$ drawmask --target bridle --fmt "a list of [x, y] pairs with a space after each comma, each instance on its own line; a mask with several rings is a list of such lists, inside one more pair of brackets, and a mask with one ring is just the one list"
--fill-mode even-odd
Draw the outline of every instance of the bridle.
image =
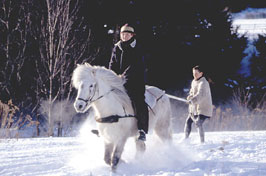
[[110, 90], [104, 94], [99, 96], [98, 98], [94, 99], [93, 98], [95, 97], [97, 84], [95, 84], [95, 86], [93, 94], [90, 98], [86, 99], [81, 98], [77, 98], [77, 100], [80, 100], [85, 102], [87, 107], [88, 103], [88, 102], [92, 103], [102, 98], [106, 95], [115, 90], [113, 89]]
[[[113, 115], [105, 117], [99, 118], [95, 118], [96, 120], [96, 122], [101, 123], [111, 123], [118, 122], [120, 118], [123, 118], [134, 117], [134, 115], [127, 114], [126, 111], [124, 116], [117, 115]], [[92, 98], [94, 98], [96, 94], [96, 90], [97, 84], [95, 84], [95, 86], [93, 96], [87, 99], [79, 98], [76, 99], [79, 100], [83, 101], [87, 104], [85, 106], [87, 107], [88, 106], [88, 102], [92, 103], [97, 101], [98, 100], [102, 98], [111, 92], [115, 90], [114, 88], [109, 90], [109, 91], [105, 93], [102, 95], [101, 95], [95, 99]], [[125, 109], [124, 110], [125, 112]]]

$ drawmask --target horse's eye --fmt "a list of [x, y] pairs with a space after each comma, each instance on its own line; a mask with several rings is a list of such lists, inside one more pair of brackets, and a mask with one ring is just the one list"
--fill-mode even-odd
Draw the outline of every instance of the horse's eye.
[[90, 88], [94, 87], [92, 86], [94, 85], [90, 85]]

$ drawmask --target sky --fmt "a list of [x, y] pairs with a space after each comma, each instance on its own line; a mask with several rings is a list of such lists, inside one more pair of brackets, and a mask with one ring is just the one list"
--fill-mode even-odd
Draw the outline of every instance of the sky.
[[128, 176], [191, 176], [266, 176], [266, 131], [245, 131], [205, 132], [206, 143], [200, 144], [198, 135], [194, 130], [188, 140], [183, 139], [183, 133], [173, 133], [173, 145], [162, 144], [153, 133], [147, 134], [146, 151], [141, 157], [136, 159], [134, 156], [136, 151], [133, 138], [129, 138], [126, 144], [122, 157], [122, 161], [118, 166], [116, 172], [111, 172], [110, 167], [104, 163], [103, 156], [104, 151], [102, 138], [98, 137], [89, 131], [95, 127], [92, 124], [87, 122], [80, 128], [79, 134], [75, 137], [57, 137], [35, 138], [0, 139], [0, 176], [87, 176], [97, 175]]

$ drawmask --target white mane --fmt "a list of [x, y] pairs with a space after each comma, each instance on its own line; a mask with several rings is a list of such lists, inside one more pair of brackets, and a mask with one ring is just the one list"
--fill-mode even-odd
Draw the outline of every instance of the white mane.
[[80, 65], [78, 64], [76, 69], [74, 70], [72, 78], [72, 83], [75, 88], [78, 89], [79, 83], [82, 81], [84, 81], [88, 79], [88, 76], [92, 75], [92, 70], [90, 69], [93, 69], [85, 65]]
[[91, 66], [90, 64], [86, 63], [85, 64], [79, 65], [77, 67], [74, 71], [72, 78], [73, 87], [78, 88], [78, 86], [81, 81], [86, 82], [87, 82], [89, 77], [92, 76], [97, 82], [102, 81], [107, 85], [111, 87], [111, 89], [114, 89], [115, 95], [116, 98], [125, 106], [129, 106], [131, 102], [128, 96], [124, 87], [124, 83], [127, 82], [125, 78], [117, 74], [111, 70], [106, 68], [102, 66]]
[[124, 83], [126, 82], [125, 78], [120, 75], [118, 75], [113, 71], [104, 67], [98, 66], [93, 66], [95, 70], [95, 76], [97, 80], [98, 78], [105, 82], [106, 84], [115, 89], [118, 89], [119, 91], [126, 92], [125, 88], [124, 87]]

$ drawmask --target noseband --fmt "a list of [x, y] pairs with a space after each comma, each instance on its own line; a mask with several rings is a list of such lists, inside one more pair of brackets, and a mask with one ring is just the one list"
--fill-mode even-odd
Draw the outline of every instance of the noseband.
[[[78, 100], [84, 101], [86, 103], [86, 107], [89, 101], [91, 102], [95, 95], [96, 90], [96, 86], [95, 84], [94, 93], [93, 91], [93, 96], [90, 96], [92, 97], [88, 99], [78, 98]], [[95, 99], [95, 101], [96, 101], [96, 100]]]
[[90, 100], [88, 99], [78, 98], [78, 100], [84, 101], [86, 103]]

